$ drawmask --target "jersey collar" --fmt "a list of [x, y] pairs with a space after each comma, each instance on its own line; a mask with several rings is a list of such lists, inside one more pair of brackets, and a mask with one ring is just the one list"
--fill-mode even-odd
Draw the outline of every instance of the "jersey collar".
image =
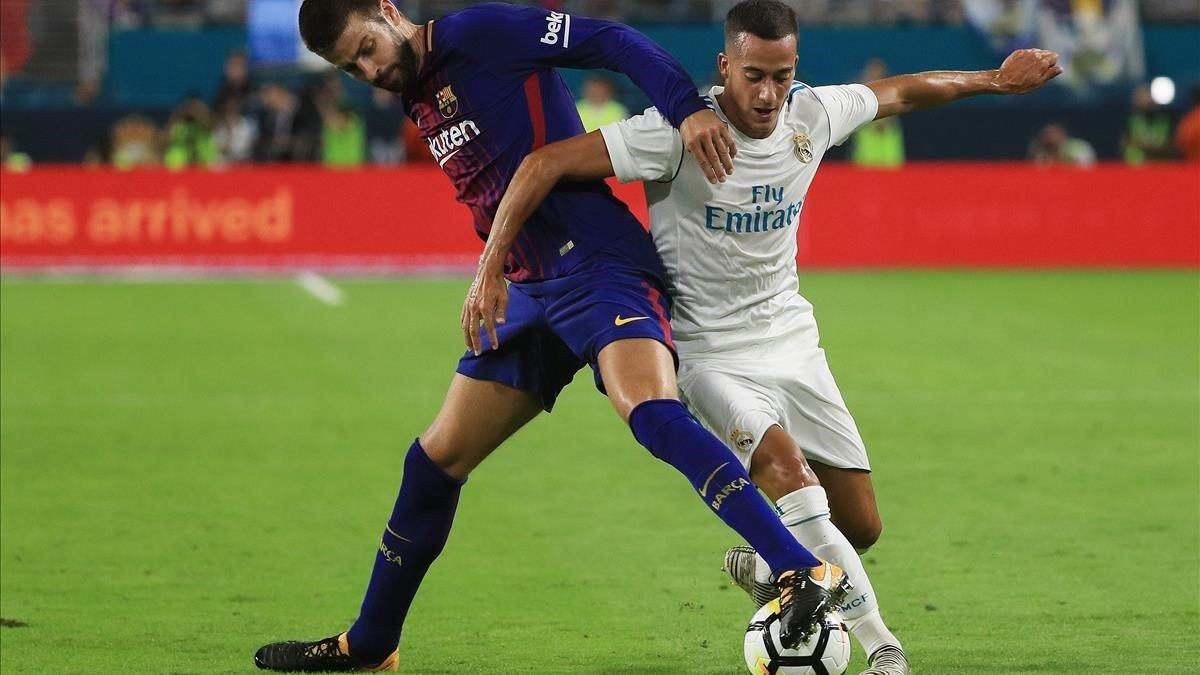
[[771, 135], [765, 138], [753, 138], [741, 132], [730, 120], [718, 101], [718, 95], [724, 91], [724, 86], [716, 85], [710, 88], [707, 97], [714, 111], [722, 121], [726, 122], [735, 138], [739, 144], [745, 144], [750, 147], [769, 147], [773, 141], [785, 128], [784, 120], [789, 106], [787, 102], [781, 107], [776, 126]]

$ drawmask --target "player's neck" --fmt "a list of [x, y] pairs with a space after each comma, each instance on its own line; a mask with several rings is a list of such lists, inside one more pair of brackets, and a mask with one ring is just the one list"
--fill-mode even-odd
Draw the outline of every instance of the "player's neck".
[[417, 58], [416, 69], [419, 73], [425, 61], [426, 55], [432, 50], [433, 30], [433, 26], [434, 22], [432, 20], [416, 27], [411, 37], [409, 38]]
[[735, 129], [740, 133], [749, 138], [756, 139], [768, 138], [773, 132], [763, 133], [754, 131], [741, 119], [737, 109], [733, 101], [727, 98], [724, 91], [716, 95], [715, 100], [721, 111]]

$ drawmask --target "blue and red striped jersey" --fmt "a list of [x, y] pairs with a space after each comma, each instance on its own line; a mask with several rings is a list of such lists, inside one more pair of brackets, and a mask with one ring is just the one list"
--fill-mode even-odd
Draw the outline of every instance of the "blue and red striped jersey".
[[[400, 98], [439, 165], [455, 185], [458, 200], [471, 209], [477, 234], [485, 241], [504, 192], [524, 157], [542, 145], [584, 133], [570, 92], [554, 67], [603, 68], [627, 74], [675, 125], [706, 106], [680, 63], [649, 39], [623, 24], [532, 8], [487, 2], [433, 21], [427, 51], [416, 84]], [[657, 272], [661, 269], [652, 242], [637, 220], [602, 181], [559, 183], [525, 224], [506, 262], [506, 276], [514, 282], [558, 278], [595, 252], [622, 238], [623, 254]]]

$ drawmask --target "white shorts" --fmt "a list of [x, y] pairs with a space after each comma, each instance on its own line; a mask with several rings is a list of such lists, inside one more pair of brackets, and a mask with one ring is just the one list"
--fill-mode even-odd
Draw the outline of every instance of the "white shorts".
[[808, 459], [838, 468], [870, 470], [866, 449], [855, 423], [837, 387], [822, 349], [817, 346], [815, 339], [779, 341], [792, 344], [789, 349], [777, 344], [768, 358], [707, 354], [684, 360], [679, 371], [679, 382], [685, 402], [702, 423], [727, 443], [748, 469], [752, 454], [769, 428], [777, 424], [796, 441]]

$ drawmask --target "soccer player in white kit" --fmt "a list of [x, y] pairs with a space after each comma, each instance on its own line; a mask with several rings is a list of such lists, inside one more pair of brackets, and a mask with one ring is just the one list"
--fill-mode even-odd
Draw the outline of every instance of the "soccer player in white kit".
[[[997, 70], [970, 72], [940, 71], [893, 77], [862, 85], [810, 87], [793, 80], [796, 57], [796, 18], [792, 9], [778, 0], [745, 0], [730, 11], [725, 23], [725, 52], [717, 57], [724, 84], [708, 91], [711, 108], [732, 127], [737, 149], [725, 182], [712, 186], [698, 163], [684, 161], [679, 134], [655, 109], [588, 134], [546, 146], [525, 158], [499, 208], [484, 256], [504, 256], [524, 221], [556, 182], [614, 176], [623, 181], [644, 181], [653, 236], [666, 270], [674, 305], [671, 326], [680, 363], [678, 383], [692, 411], [736, 452], [798, 540], [816, 555], [844, 568], [854, 586], [839, 610], [868, 655], [870, 675], [905, 675], [910, 669], [899, 642], [883, 623], [875, 594], [856, 551], [874, 544], [881, 530], [864, 443], [826, 362], [811, 304], [798, 293], [797, 228], [808, 188], [826, 151], [870, 121], [979, 94], [1017, 94], [1034, 90], [1061, 72], [1055, 53], [1041, 50], [1015, 51]], [[775, 596], [764, 562], [745, 546], [726, 553], [726, 571], [762, 605]], [[477, 276], [486, 323], [502, 319], [505, 300], [502, 282]], [[621, 322], [649, 317], [616, 317]]]

